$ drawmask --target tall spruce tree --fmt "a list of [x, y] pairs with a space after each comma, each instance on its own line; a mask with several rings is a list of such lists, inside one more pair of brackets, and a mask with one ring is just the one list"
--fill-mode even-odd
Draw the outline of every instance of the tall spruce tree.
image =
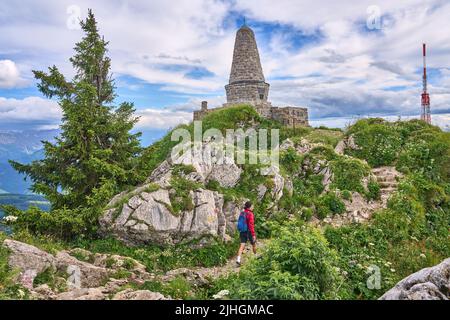
[[106, 56], [108, 43], [99, 34], [94, 14], [89, 10], [87, 19], [80, 23], [85, 37], [74, 47], [75, 55], [70, 59], [75, 71], [75, 77], [68, 82], [55, 66], [49, 68], [49, 72], [33, 71], [40, 91], [47, 97], [57, 99], [63, 114], [61, 132], [55, 143], [44, 142], [45, 158], [27, 165], [11, 161], [12, 167], [32, 179], [31, 191], [44, 195], [51, 202], [52, 211], [73, 210], [74, 215], [80, 212], [80, 207], [84, 215], [96, 214], [90, 210], [102, 206], [107, 199], [126, 185], [136, 183], [135, 165], [141, 150], [138, 134], [131, 134], [130, 131], [138, 120], [134, 115], [134, 106], [130, 103], [124, 103], [114, 107], [115, 94], [114, 82], [110, 74], [111, 60]]

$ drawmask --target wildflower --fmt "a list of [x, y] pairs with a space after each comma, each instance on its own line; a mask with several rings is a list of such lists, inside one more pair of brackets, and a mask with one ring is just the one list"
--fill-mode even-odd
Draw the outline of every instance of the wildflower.
[[223, 299], [224, 298], [230, 294], [231, 293], [227, 290], [223, 290], [221, 291], [215, 295], [213, 295], [213, 298], [217, 300]]
[[25, 292], [21, 289], [20, 288], [17, 292], [19, 297], [21, 298], [25, 297]]
[[7, 216], [3, 218], [4, 221], [8, 223], [13, 223], [17, 221], [18, 217], [14, 216]]
[[393, 273], [395, 273], [397, 271], [393, 268], [392, 268], [389, 270]]

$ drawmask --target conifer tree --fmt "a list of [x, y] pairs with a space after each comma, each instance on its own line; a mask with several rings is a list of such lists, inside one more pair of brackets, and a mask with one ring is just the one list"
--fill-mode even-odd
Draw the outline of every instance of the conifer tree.
[[107, 54], [108, 43], [99, 34], [94, 15], [90, 9], [86, 20], [80, 22], [84, 35], [81, 41], [74, 47], [75, 54], [70, 60], [75, 71], [75, 77], [69, 82], [55, 66], [49, 68], [49, 72], [33, 71], [38, 83], [38, 87], [45, 97], [57, 99], [63, 114], [60, 134], [54, 143], [44, 142], [45, 158], [30, 164], [22, 164], [11, 161], [12, 166], [32, 180], [32, 191], [45, 196], [51, 202], [52, 210], [74, 210], [73, 214], [82, 210], [86, 216], [91, 208], [101, 207], [109, 197], [127, 185], [136, 183], [135, 165], [141, 150], [139, 139], [140, 133], [131, 135], [130, 131], [138, 120], [134, 115], [134, 106], [130, 103], [124, 103], [114, 107], [115, 93], [114, 82], [110, 73], [111, 61]]

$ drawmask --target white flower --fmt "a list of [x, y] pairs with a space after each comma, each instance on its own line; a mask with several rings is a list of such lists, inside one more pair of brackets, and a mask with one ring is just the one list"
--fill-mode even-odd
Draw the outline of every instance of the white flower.
[[12, 223], [17, 221], [18, 217], [14, 216], [7, 216], [2, 219], [8, 223]]
[[230, 292], [228, 291], [230, 290], [223, 290], [221, 291], [215, 295], [213, 295], [213, 298], [217, 300], [223, 299], [224, 297], [228, 296]]
[[19, 297], [21, 298], [25, 297], [25, 292], [23, 290], [19, 289], [18, 292]]

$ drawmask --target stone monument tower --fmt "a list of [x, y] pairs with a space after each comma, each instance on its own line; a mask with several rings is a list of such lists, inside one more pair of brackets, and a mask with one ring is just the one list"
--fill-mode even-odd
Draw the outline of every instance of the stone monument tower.
[[211, 112], [222, 109], [238, 105], [251, 105], [264, 118], [276, 120], [288, 127], [309, 126], [308, 117], [308, 109], [299, 107], [288, 106], [282, 107], [273, 106], [268, 100], [269, 89], [270, 85], [266, 83], [262, 68], [254, 31], [245, 24], [237, 31], [229, 84], [225, 86], [227, 101], [222, 107], [212, 109], [208, 109], [207, 101], [203, 101], [200, 110], [195, 110], [193, 116], [194, 120], [200, 120]]
[[248, 103], [255, 106], [261, 106], [267, 104], [270, 84], [266, 83], [261, 64], [257, 45], [254, 32], [248, 26], [244, 25], [237, 32], [235, 42], [233, 58], [229, 84], [225, 86], [227, 98], [227, 104]]

